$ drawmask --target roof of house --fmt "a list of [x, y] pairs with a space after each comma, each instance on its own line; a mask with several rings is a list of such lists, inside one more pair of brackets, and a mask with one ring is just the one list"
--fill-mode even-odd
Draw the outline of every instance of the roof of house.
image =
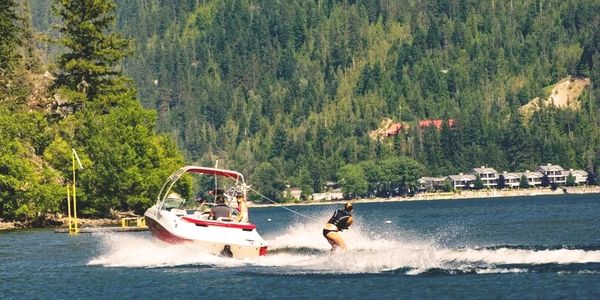
[[588, 172], [584, 170], [577, 170], [569, 169], [571, 170], [567, 170], [564, 174], [568, 176], [568, 174], [573, 174], [573, 176], [579, 175], [582, 176], [588, 176]]
[[543, 177], [543, 174], [541, 172], [533, 171], [528, 171], [521, 173], [524, 175], [528, 178], [539, 178]]
[[398, 123], [393, 123], [395, 124], [391, 124], [385, 132], [385, 134], [389, 136], [392, 135], [396, 135], [400, 132], [402, 128], [402, 124]]
[[419, 180], [419, 182], [425, 183], [428, 182], [443, 182], [448, 178], [446, 177], [421, 177]]
[[505, 179], [514, 178], [521, 178], [523, 174], [524, 173], [518, 172], [509, 172], [501, 174]]
[[450, 178], [453, 181], [473, 181], [477, 178], [473, 175], [469, 174], [459, 174], [457, 175], [450, 175], [446, 178]]
[[495, 174], [499, 173], [493, 168], [485, 167], [486, 166], [482, 166], [479, 168], [473, 168], [472, 171], [473, 173], [482, 174]]
[[554, 171], [562, 171], [564, 170], [561, 166], [557, 165], [553, 165], [549, 163], [547, 165], [543, 165], [539, 166], [536, 170], [542, 170], [543, 172]]

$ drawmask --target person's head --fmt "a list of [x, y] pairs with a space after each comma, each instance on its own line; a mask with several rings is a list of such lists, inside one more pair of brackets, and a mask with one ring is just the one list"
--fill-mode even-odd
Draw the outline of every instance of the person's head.
[[244, 197], [243, 198], [243, 194], [237, 194], [236, 197], [236, 199], [238, 203], [243, 201]]
[[218, 195], [216, 199], [216, 203], [219, 204], [224, 204], [225, 202], [225, 200], [223, 196], [222, 195]]
[[351, 212], [353, 210], [353, 206], [351, 202], [346, 202], [344, 206], [344, 210], [348, 212]]

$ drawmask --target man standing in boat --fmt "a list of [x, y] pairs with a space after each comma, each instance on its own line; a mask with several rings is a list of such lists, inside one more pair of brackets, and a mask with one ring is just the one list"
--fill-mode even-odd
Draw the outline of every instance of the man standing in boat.
[[332, 247], [331, 251], [335, 251], [339, 246], [343, 251], [347, 249], [346, 245], [339, 232], [349, 228], [353, 222], [353, 219], [351, 213], [353, 209], [352, 203], [346, 202], [343, 209], [339, 209], [335, 211], [333, 215], [325, 225], [323, 231], [323, 236], [325, 237]]

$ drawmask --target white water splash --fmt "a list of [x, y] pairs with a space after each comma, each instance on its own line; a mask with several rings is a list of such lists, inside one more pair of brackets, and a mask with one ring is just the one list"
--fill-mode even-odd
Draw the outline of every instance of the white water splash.
[[432, 269], [445, 270], [449, 273], [475, 273], [479, 274], [528, 272], [526, 267], [515, 268], [501, 266], [513, 264], [525, 265], [556, 264], [600, 263], [600, 251], [575, 249], [535, 250], [500, 248], [496, 249], [460, 248], [448, 248], [433, 241], [400, 231], [380, 232], [376, 236], [358, 226], [341, 233], [349, 247], [347, 252], [330, 253], [328, 244], [321, 234], [323, 224], [316, 223], [310, 224], [293, 224], [280, 233], [265, 237], [270, 245], [271, 254], [264, 257], [241, 260], [218, 257], [204, 253], [190, 245], [170, 245], [146, 236], [137, 236], [125, 234], [109, 234], [99, 235], [103, 245], [101, 254], [89, 262], [89, 265], [129, 267], [164, 267], [186, 265], [200, 265], [225, 268], [249, 266], [262, 268], [263, 272], [291, 274], [318, 273], [322, 274], [333, 273], [376, 273], [406, 269], [405, 273], [409, 275], [417, 275]]

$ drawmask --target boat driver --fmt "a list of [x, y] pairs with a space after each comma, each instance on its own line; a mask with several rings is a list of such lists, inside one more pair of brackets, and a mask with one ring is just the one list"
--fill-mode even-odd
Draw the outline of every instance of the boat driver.
[[216, 204], [211, 210], [209, 214], [209, 219], [218, 220], [219, 218], [226, 219], [231, 219], [231, 208], [225, 204], [225, 200], [223, 195], [218, 195], [216, 199]]
[[339, 246], [343, 251], [347, 249], [346, 245], [339, 232], [349, 228], [353, 222], [353, 218], [351, 214], [353, 208], [352, 203], [346, 202], [343, 209], [339, 209], [335, 211], [333, 215], [328, 221], [325, 225], [323, 231], [323, 236], [325, 237], [332, 247], [331, 251], [335, 251]]

